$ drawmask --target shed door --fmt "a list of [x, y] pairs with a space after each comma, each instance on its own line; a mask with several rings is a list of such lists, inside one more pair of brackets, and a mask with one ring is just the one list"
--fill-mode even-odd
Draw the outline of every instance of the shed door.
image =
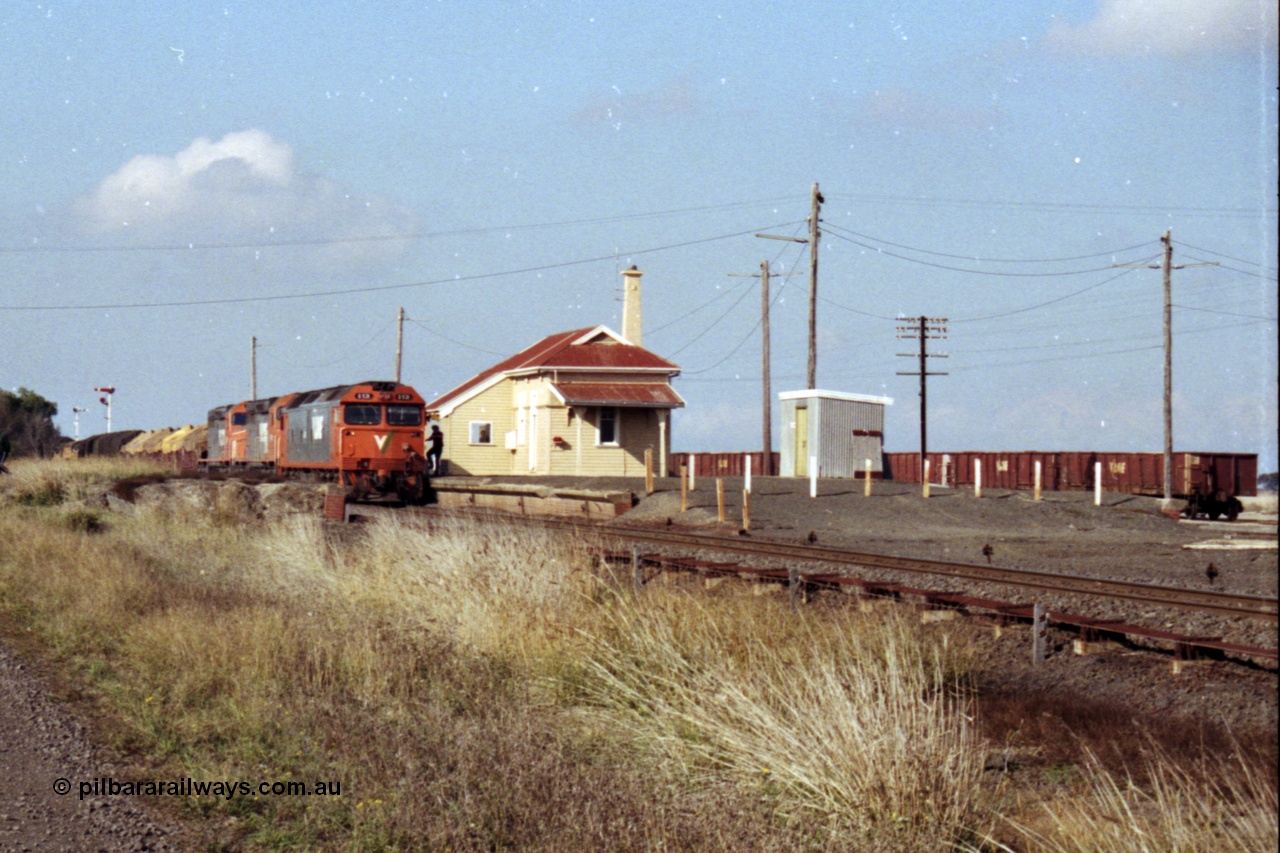
[[795, 453], [794, 460], [795, 476], [800, 477], [808, 477], [809, 446], [808, 437], [809, 430], [808, 425], [808, 407], [798, 406], [795, 411]]

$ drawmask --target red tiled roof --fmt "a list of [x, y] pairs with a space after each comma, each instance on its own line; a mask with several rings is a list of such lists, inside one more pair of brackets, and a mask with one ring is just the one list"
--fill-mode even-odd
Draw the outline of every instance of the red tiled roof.
[[575, 383], [553, 383], [551, 388], [567, 405], [608, 405], [637, 406], [661, 408], [684, 407], [684, 401], [669, 384], [660, 382], [648, 383]]
[[[550, 335], [512, 356], [483, 371], [435, 400], [427, 404], [427, 410], [437, 410], [458, 400], [496, 376], [513, 372], [561, 369], [604, 369], [662, 371], [672, 375], [679, 372], [678, 366], [641, 347], [625, 343], [603, 327], [588, 327]], [[601, 336], [614, 338], [613, 343], [591, 344]], [[582, 341], [588, 334], [597, 331], [598, 335]]]

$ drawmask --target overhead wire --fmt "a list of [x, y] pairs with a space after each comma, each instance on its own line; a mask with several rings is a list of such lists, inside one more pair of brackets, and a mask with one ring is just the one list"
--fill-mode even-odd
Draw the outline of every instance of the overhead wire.
[[859, 238], [927, 255], [985, 263], [1027, 264], [1038, 263], [1052, 263], [1076, 261], [1117, 255], [1153, 245], [1156, 241], [1149, 241], [1124, 248], [1083, 255], [1053, 258], [1025, 259], [984, 258], [970, 254], [966, 255], [940, 252], [907, 245], [864, 234], [827, 222], [827, 229], [837, 229]]
[[[748, 286], [734, 303], [718, 318], [690, 341], [672, 353], [673, 356], [686, 349], [705, 335], [739, 305], [752, 290]], [[736, 353], [751, 335], [760, 327], [761, 322], [759, 318], [740, 343], [732, 349], [730, 355]], [[697, 371], [692, 371], [691, 374], [703, 373], [724, 362], [730, 356], [727, 356], [713, 366]], [[789, 246], [784, 246], [776, 255], [773, 263], [777, 263]], [[779, 288], [779, 293], [770, 299], [771, 307], [782, 295], [782, 288]], [[797, 223], [797, 233], [800, 227]]]
[[683, 208], [543, 223], [491, 226], [424, 232], [285, 240], [275, 240], [204, 243], [195, 242], [123, 246], [76, 246], [54, 245], [0, 246], [0, 253], [79, 253], [208, 251], [240, 249], [281, 248], [402, 241], [446, 237], [532, 230], [539, 230], [659, 218], [670, 216], [771, 205], [795, 200], [795, 198], [762, 200]]
[[429, 327], [423, 323], [407, 316], [404, 318], [423, 329], [432, 335], [454, 345], [485, 354], [497, 356], [504, 356], [508, 353], [501, 353], [477, 347], [449, 337]]
[[[179, 307], [255, 303], [381, 292], [471, 281], [479, 281], [613, 260], [620, 255], [639, 255], [730, 239], [755, 233], [759, 227], [743, 231], [656, 247], [612, 253], [594, 257], [511, 270], [397, 284], [337, 289], [307, 293], [282, 294], [263, 296], [137, 303], [109, 303], [86, 305], [47, 305], [25, 306], [0, 305], [0, 311], [119, 310], [145, 308]], [[779, 228], [795, 223], [783, 223], [764, 227]]]
[[1220, 267], [1220, 268], [1269, 281], [1275, 282], [1278, 280], [1276, 277], [1241, 269], [1217, 262], [1191, 255], [1187, 255], [1188, 259]]
[[983, 199], [957, 199], [844, 194], [826, 193], [827, 198], [833, 201], [837, 199], [859, 203], [876, 203], [907, 204], [930, 207], [957, 207], [969, 209], [1001, 209], [1050, 213], [1077, 213], [1095, 215], [1102, 213], [1177, 215], [1192, 217], [1216, 216], [1235, 217], [1247, 217], [1276, 216], [1277, 210], [1255, 207], [1246, 208], [1214, 207], [1175, 207], [1144, 205], [1114, 205], [1059, 202], [1035, 202]]
[[1267, 270], [1276, 271], [1277, 267], [1270, 267], [1258, 262], [1240, 258], [1229, 255], [1209, 249], [1195, 246], [1181, 241], [1179, 241], [1179, 246], [1191, 250], [1213, 255], [1237, 262], [1260, 267]]
[[1112, 265], [1075, 270], [1048, 272], [1018, 272], [982, 270], [941, 264], [886, 251], [878, 247], [841, 234], [839, 226], [828, 225], [824, 232], [844, 241], [872, 251], [879, 255], [890, 257], [938, 269], [971, 274], [1021, 278], [1039, 278], [1081, 275], [1111, 269]]

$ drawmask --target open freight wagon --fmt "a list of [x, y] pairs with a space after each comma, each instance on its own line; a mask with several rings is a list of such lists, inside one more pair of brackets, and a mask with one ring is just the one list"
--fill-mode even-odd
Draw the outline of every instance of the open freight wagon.
[[[1035, 484], [1035, 462], [1041, 462], [1041, 488], [1050, 491], [1091, 490], [1095, 486], [1095, 465], [1100, 462], [1103, 491], [1163, 497], [1163, 453], [1123, 453], [1080, 451], [1044, 452], [1040, 451], [928, 453], [931, 481], [956, 488], [973, 486], [979, 461], [984, 488], [1031, 490]], [[1237, 498], [1257, 495], [1257, 454], [1179, 452], [1173, 456], [1173, 496], [1188, 501], [1188, 515], [1205, 514], [1215, 517], [1239, 511]], [[922, 481], [920, 454], [895, 452], [885, 455], [886, 478], [908, 482]]]

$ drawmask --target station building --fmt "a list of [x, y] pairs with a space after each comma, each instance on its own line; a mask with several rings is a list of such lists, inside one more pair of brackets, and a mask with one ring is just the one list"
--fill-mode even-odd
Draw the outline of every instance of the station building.
[[440, 423], [444, 438], [443, 457], [448, 475], [503, 475], [642, 476], [645, 470], [645, 451], [651, 451], [656, 475], [665, 476], [671, 437], [671, 411], [686, 404], [670, 383], [681, 372], [677, 365], [640, 346], [639, 297], [640, 272], [633, 267], [625, 273], [624, 335], [602, 325], [552, 334], [485, 370], [426, 405], [428, 413]]

